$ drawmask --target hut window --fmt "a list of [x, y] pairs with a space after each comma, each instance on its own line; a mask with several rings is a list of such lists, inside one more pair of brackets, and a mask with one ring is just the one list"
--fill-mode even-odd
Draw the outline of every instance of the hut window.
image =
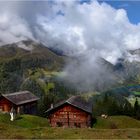
[[64, 123], [60, 122], [55, 123], [57, 124], [57, 127], [62, 127], [64, 125], [62, 124]]
[[76, 128], [80, 128], [81, 126], [81, 124], [80, 123], [76, 123], [75, 121], [74, 125]]

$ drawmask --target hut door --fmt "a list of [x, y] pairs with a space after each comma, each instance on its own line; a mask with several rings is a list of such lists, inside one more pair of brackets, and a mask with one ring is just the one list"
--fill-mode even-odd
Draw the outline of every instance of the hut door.
[[4, 112], [8, 112], [8, 105], [6, 104], [4, 104], [4, 109], [3, 110]]
[[0, 112], [4, 111], [3, 110], [3, 106], [0, 106]]

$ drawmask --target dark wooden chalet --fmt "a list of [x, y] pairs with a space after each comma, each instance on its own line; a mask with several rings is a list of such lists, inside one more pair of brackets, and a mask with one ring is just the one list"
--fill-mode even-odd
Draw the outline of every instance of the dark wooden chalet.
[[59, 103], [54, 106], [50, 106], [52, 107], [46, 111], [48, 118], [52, 127], [77, 127], [82, 128], [87, 127], [91, 127], [92, 115], [92, 104], [84, 100], [79, 96], [73, 96], [67, 100], [64, 101]]
[[10, 112], [12, 108], [16, 110], [15, 111], [18, 113], [31, 114], [36, 114], [37, 104], [37, 100], [38, 102], [39, 98], [35, 96], [35, 95], [28, 91], [19, 91], [21, 92], [17, 92], [8, 94], [2, 94], [0, 97], [0, 111], [3, 112]]

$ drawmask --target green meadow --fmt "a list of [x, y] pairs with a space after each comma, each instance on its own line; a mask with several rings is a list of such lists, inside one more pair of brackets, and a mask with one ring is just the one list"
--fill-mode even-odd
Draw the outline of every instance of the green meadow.
[[52, 128], [50, 127], [47, 119], [45, 118], [29, 115], [25, 115], [17, 116], [15, 120], [12, 122], [9, 120], [10, 118], [8, 114], [1, 114], [0, 117], [0, 139], [51, 139], [66, 139], [70, 138], [77, 139], [87, 139], [85, 138], [92, 139], [140, 139], [140, 121], [134, 119], [126, 116], [111, 116], [106, 119], [100, 118], [102, 117], [97, 118], [97, 122], [93, 125], [93, 128], [62, 128], [56, 127], [58, 128]]

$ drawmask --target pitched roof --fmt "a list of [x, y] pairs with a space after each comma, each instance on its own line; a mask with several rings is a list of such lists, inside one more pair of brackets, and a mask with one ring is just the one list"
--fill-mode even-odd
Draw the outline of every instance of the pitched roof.
[[72, 96], [72, 97], [55, 105], [54, 106], [53, 108], [50, 108], [45, 112], [48, 113], [52, 111], [65, 104], [69, 104], [84, 111], [88, 113], [92, 113], [92, 104], [91, 103], [86, 101], [80, 96]]
[[39, 98], [30, 92], [28, 91], [19, 91], [21, 92], [17, 92], [8, 94], [2, 94], [3, 98], [4, 97], [11, 102], [16, 105], [19, 105], [31, 102], [39, 100]]

